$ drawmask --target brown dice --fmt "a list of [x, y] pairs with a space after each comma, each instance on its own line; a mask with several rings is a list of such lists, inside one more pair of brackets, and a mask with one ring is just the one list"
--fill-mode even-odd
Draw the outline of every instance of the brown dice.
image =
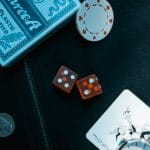
[[91, 75], [77, 81], [77, 86], [81, 96], [83, 100], [89, 99], [100, 94], [102, 94], [102, 90], [101, 85], [100, 85], [97, 77], [95, 76], [97, 75], [92, 74], [94, 75]]
[[65, 92], [69, 94], [70, 93], [71, 93], [73, 87], [77, 80], [78, 76], [78, 74], [77, 74], [70, 69], [64, 66], [60, 66], [62, 67], [60, 68], [52, 82], [53, 85]]

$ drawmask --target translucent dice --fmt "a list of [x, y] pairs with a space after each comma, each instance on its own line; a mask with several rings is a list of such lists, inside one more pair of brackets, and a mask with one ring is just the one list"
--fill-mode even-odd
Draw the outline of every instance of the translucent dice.
[[70, 94], [77, 80], [78, 76], [79, 75], [75, 73], [75, 72], [68, 68], [64, 66], [61, 66], [57, 73], [52, 82], [54, 86], [55, 86], [65, 92], [69, 94], [69, 92]]
[[101, 94], [103, 93], [101, 85], [99, 83], [98, 79], [95, 74], [88, 76], [77, 81], [77, 86], [81, 96], [83, 100], [89, 99], [96, 96]]
[[70, 94], [72, 90], [76, 83], [79, 92], [83, 100], [86, 100], [101, 94], [103, 93], [102, 88], [96, 75], [94, 74], [88, 76], [81, 79], [77, 80], [79, 75], [70, 69], [64, 66], [61, 66], [54, 78], [52, 82], [53, 85], [63, 91], [69, 94]]

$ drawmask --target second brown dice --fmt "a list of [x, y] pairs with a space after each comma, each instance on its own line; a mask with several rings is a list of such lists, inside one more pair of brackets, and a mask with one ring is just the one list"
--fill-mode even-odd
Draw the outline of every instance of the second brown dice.
[[102, 94], [102, 89], [100, 84], [99, 83], [98, 79], [94, 73], [93, 75], [91, 75], [77, 81], [77, 86], [79, 90], [81, 96], [83, 100], [85, 100], [93, 97], [97, 95]]
[[52, 82], [52, 84], [63, 91], [67, 93], [71, 93], [73, 87], [78, 77], [78, 74], [77, 74], [70, 69], [64, 66], [61, 66], [57, 73]]

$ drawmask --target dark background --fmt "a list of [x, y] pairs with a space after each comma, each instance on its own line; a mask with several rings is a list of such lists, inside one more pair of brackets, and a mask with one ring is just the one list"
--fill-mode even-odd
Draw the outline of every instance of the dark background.
[[[11, 148], [15, 150], [42, 150], [46, 149], [59, 150], [96, 150], [96, 148], [86, 140], [85, 135], [88, 130], [103, 113], [119, 94], [126, 88], [132, 91], [146, 103], [150, 106], [150, 20], [150, 0], [109, 0], [114, 10], [115, 20], [113, 28], [109, 36], [102, 41], [95, 43], [88, 42], [81, 38], [76, 29], [75, 22], [73, 17], [72, 21], [44, 42], [22, 60], [8, 69], [0, 69], [0, 112], [4, 112], [8, 113], [14, 118], [16, 125], [16, 130], [9, 138], [0, 138], [0, 149], [7, 150]], [[70, 95], [63, 94], [51, 86], [51, 82], [55, 74], [61, 65], [65, 65], [72, 69], [80, 75], [80, 78], [95, 73], [99, 78], [104, 91], [103, 95], [94, 98], [87, 102], [82, 101], [76, 89], [76, 87]]]

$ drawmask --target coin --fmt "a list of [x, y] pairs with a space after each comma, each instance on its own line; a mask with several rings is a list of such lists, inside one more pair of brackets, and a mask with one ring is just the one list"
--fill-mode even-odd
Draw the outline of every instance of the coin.
[[12, 134], [15, 128], [15, 123], [12, 117], [8, 114], [4, 113], [0, 113], [0, 137], [7, 137]]

